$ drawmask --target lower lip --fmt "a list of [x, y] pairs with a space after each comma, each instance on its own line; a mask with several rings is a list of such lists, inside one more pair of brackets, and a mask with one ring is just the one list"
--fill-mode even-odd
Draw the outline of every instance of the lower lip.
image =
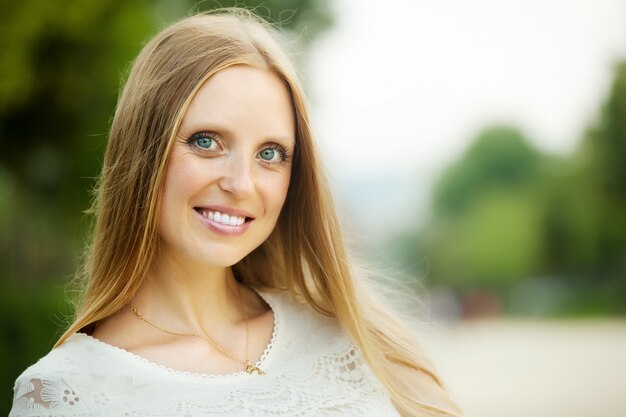
[[209, 229], [221, 235], [234, 236], [243, 234], [247, 229], [252, 221], [253, 220], [246, 220], [242, 225], [238, 226], [234, 226], [226, 225], [221, 223], [215, 222], [204, 216], [200, 213], [195, 210], [194, 211], [202, 223], [206, 225]]

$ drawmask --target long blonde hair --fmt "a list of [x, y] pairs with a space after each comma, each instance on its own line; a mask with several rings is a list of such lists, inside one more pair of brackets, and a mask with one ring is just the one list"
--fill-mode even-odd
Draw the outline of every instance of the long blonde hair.
[[146, 44], [134, 63], [120, 96], [111, 128], [102, 170], [91, 211], [95, 216], [94, 230], [83, 264], [76, 277], [82, 287], [73, 322], [54, 346], [62, 345], [74, 332], [91, 330], [95, 324], [124, 307], [138, 290], [157, 252], [159, 244], [156, 222], [169, 151], [184, 114], [199, 86], [214, 73], [230, 65], [244, 64], [273, 71], [283, 80], [291, 95], [296, 119], [296, 144], [292, 168], [292, 177], [284, 206], [274, 230], [266, 241], [232, 268], [237, 280], [261, 290], [290, 292], [293, 298], [307, 303], [322, 314], [335, 317], [351, 338], [367, 363], [388, 391], [393, 402], [403, 416], [461, 415], [436, 372], [407, 328], [384, 306], [364, 280], [356, 280], [330, 190], [324, 176], [310, 128], [307, 107], [298, 75], [285, 51], [286, 47], [282, 34], [268, 23], [243, 8], [190, 16], [166, 28]]

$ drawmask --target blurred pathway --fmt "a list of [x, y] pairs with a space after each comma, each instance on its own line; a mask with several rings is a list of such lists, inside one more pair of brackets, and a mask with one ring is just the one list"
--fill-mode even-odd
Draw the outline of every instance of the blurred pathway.
[[431, 328], [421, 337], [426, 349], [468, 417], [626, 417], [626, 320], [581, 320], [575, 321], [497, 319], [462, 323], [450, 328]]

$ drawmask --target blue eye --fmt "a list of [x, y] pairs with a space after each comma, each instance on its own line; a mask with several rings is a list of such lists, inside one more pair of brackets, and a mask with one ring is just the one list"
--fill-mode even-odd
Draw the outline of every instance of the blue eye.
[[277, 154], [278, 156], [278, 152], [274, 149], [270, 148], [266, 148], [260, 152], [260, 157], [264, 160], [268, 161], [272, 161]]
[[191, 136], [187, 141], [189, 145], [201, 151], [207, 151], [214, 152], [219, 149], [219, 145], [218, 141], [211, 132], [200, 132]]
[[196, 144], [200, 147], [205, 149], [209, 149], [210, 148], [213, 141], [213, 139], [211, 138], [206, 137], [202, 137], [197, 139], [196, 140]]
[[282, 164], [286, 163], [290, 160], [291, 154], [287, 148], [282, 145], [274, 143], [267, 147], [263, 149], [257, 154], [259, 158], [263, 161], [273, 165], [276, 164]]

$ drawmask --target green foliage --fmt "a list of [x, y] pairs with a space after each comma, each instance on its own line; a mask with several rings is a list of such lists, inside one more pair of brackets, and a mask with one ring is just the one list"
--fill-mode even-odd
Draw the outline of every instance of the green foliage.
[[446, 171], [436, 188], [434, 195], [434, 208], [438, 216], [448, 216], [453, 217], [457, 214], [469, 209], [475, 200], [480, 198], [481, 192], [492, 187], [515, 187], [522, 186], [532, 179], [536, 167], [540, 159], [540, 155], [535, 149], [531, 148], [521, 133], [512, 128], [500, 126], [488, 129], [478, 136], [474, 143], [466, 152], [459, 162], [455, 164]]
[[258, 15], [275, 24], [296, 34], [301, 41], [306, 44], [313, 40], [316, 35], [330, 27], [333, 22], [332, 16], [329, 11], [330, 0], [248, 0], [244, 2], [240, 0], [214, 0], [212, 1], [203, 1], [194, 3], [194, 9], [199, 11], [210, 10], [222, 7], [241, 7], [245, 2], [245, 7], [254, 10]]
[[[16, 377], [30, 364], [50, 350], [60, 333], [61, 328], [65, 323], [65, 315], [70, 312], [63, 286], [50, 281], [44, 284], [38, 283], [34, 284], [0, 283], [0, 290], [3, 296], [0, 306], [0, 330], [3, 342], [0, 346], [0, 354], [11, 359], [2, 361], [0, 368], [2, 395], [4, 399], [3, 404], [10, 404], [12, 384]], [[3, 410], [7, 415], [9, 410]]]
[[597, 121], [585, 134], [579, 148], [554, 183], [547, 208], [546, 227], [549, 261], [547, 270], [551, 272], [563, 272], [591, 285], [607, 287], [612, 291], [623, 292], [626, 286], [626, 166], [623, 162], [626, 158], [626, 62], [616, 66], [616, 76], [608, 98], [600, 112]]
[[626, 61], [616, 66], [616, 78], [611, 89], [609, 97], [602, 110], [600, 118], [595, 128], [590, 131], [585, 139], [587, 145], [592, 152], [593, 167], [598, 180], [598, 184], [607, 197], [623, 203], [626, 199], [626, 165], [623, 158], [626, 154]]
[[[415, 259], [430, 260], [429, 280], [464, 290], [485, 287], [495, 291], [510, 302], [510, 311], [522, 311], [519, 306], [526, 305], [526, 311], [533, 311], [533, 300], [543, 300], [553, 304], [538, 309], [545, 312], [626, 314], [626, 228], [626, 90], [626, 62], [616, 66], [616, 76], [607, 101], [600, 111], [598, 119], [584, 135], [579, 149], [571, 157], [561, 158], [550, 157], [533, 148], [520, 132], [511, 127], [497, 126], [483, 131], [459, 160], [447, 169], [434, 189], [432, 218], [425, 231], [418, 236], [414, 248]], [[519, 294], [530, 297], [521, 303]]]
[[596, 126], [587, 133], [580, 151], [589, 153], [586, 165], [581, 166], [581, 172], [593, 179], [593, 189], [599, 196], [599, 205], [597, 209], [598, 234], [597, 247], [597, 259], [593, 266], [595, 273], [601, 276], [603, 280], [613, 280], [626, 281], [626, 163], [626, 95], [626, 61], [616, 66], [616, 77], [611, 89], [610, 95], [601, 112]]
[[523, 279], [537, 270], [541, 260], [541, 211], [536, 201], [541, 200], [541, 187], [538, 183], [538, 176], [543, 164], [542, 156], [529, 145], [521, 133], [511, 128], [501, 126], [485, 130], [457, 163], [448, 169], [436, 187], [433, 204], [435, 213], [430, 229], [428, 252], [432, 268], [431, 274], [441, 282], [464, 288], [478, 284], [492, 286]]
[[590, 274], [599, 256], [598, 249], [598, 243], [600, 227], [600, 215], [602, 203], [602, 193], [596, 188], [594, 179], [578, 160], [574, 159], [556, 167], [555, 172], [549, 179], [547, 197], [545, 203], [543, 225], [545, 233], [544, 241], [545, 245], [545, 261], [544, 268], [546, 273], [573, 276], [584, 273]]
[[485, 285], [497, 287], [510, 282], [523, 279], [536, 272], [540, 263], [542, 250], [541, 239], [542, 232], [539, 221], [540, 213], [534, 201], [510, 190], [501, 189], [484, 194], [461, 216], [451, 221], [441, 228], [432, 243], [433, 274], [445, 278], [446, 282], [462, 288], [479, 283]]

